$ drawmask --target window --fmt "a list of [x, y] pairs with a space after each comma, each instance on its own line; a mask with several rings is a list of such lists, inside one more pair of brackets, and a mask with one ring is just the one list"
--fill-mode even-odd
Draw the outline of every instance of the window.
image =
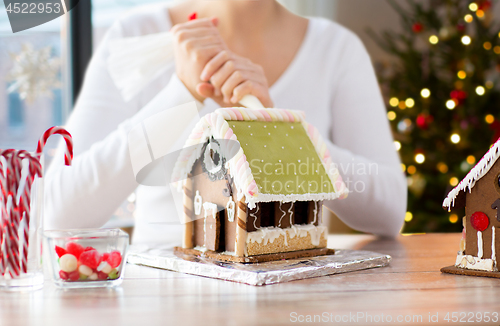
[[[63, 77], [67, 72], [65, 51], [66, 47], [65, 32], [65, 18], [61, 17], [40, 26], [24, 31], [16, 33], [12, 33], [3, 0], [0, 5], [0, 148], [10, 148], [23, 149], [31, 151], [35, 150], [39, 138], [44, 131], [54, 125], [59, 125], [65, 122], [70, 107], [66, 106], [67, 90], [64, 86]], [[31, 91], [37, 87], [45, 90], [42, 94]], [[58, 144], [54, 141], [49, 144], [49, 149], [54, 147]], [[28, 64], [30, 60], [34, 60], [35, 65]], [[26, 90], [27, 84], [33, 88]], [[44, 67], [44, 71], [35, 69]], [[44, 53], [49, 55], [44, 57]], [[31, 82], [26, 82], [27, 78]]]
[[121, 15], [135, 7], [152, 3], [164, 2], [174, 1], [172, 0], [129, 0], [125, 1], [121, 0], [92, 0], [92, 13], [93, 37], [94, 49], [99, 44], [106, 31]]

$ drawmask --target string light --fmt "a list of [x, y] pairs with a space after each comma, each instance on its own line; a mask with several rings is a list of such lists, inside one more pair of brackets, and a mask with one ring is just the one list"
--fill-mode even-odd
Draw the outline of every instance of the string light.
[[487, 124], [491, 124], [493, 123], [495, 119], [493, 115], [489, 114], [485, 116], [485, 120]]
[[431, 35], [429, 38], [429, 42], [434, 45], [438, 43], [439, 42], [439, 38], [435, 35]]
[[405, 216], [405, 220], [406, 222], [410, 222], [413, 218], [413, 214], [410, 212], [406, 212]]
[[473, 12], [474, 12], [478, 9], [478, 5], [475, 3], [473, 2], [469, 4], [469, 9]]
[[421, 90], [421, 96], [424, 98], [428, 98], [431, 94], [430, 90], [426, 88], [425, 88]]
[[416, 173], [416, 167], [412, 165], [410, 165], [409, 167], [408, 165], [407, 172], [411, 175], [412, 175]]
[[425, 156], [422, 154], [420, 153], [415, 156], [415, 161], [419, 164], [420, 164], [424, 163], [425, 159]]
[[473, 16], [469, 14], [467, 14], [464, 18], [464, 19], [467, 23], [471, 23], [473, 20]]
[[458, 78], [463, 79], [465, 79], [467, 75], [465, 71], [461, 70], [457, 73]]
[[393, 111], [389, 111], [387, 114], [388, 119], [391, 121], [392, 121], [396, 119], [396, 113]]
[[482, 10], [477, 10], [476, 14], [478, 18], [483, 18], [484, 16], [484, 11]]
[[489, 42], [485, 42], [483, 45], [483, 46], [485, 50], [490, 50], [492, 48], [492, 44]]
[[453, 177], [451, 178], [450, 178], [449, 182], [451, 186], [455, 186], [458, 185], [459, 180], [457, 179], [459, 178]]
[[438, 163], [437, 167], [440, 172], [444, 174], [448, 172], [448, 166], [443, 162], [439, 162], [441, 163]]
[[450, 214], [449, 219], [449, 221], [453, 224], [457, 222], [458, 221], [458, 217], [457, 214]]
[[412, 108], [414, 106], [415, 102], [412, 98], [408, 98], [407, 100], [406, 98], [405, 104], [408, 108]]
[[406, 108], [406, 104], [405, 101], [400, 101], [398, 107], [403, 110]]
[[494, 85], [492, 81], [488, 80], [485, 84], [485, 86], [489, 89], [493, 88]]
[[475, 90], [478, 95], [481, 96], [485, 94], [485, 88], [481, 86], [476, 87], [476, 90]]
[[453, 110], [456, 106], [455, 101], [451, 99], [446, 102], [446, 106], [449, 110]]
[[476, 158], [472, 155], [469, 155], [466, 160], [468, 164], [472, 165], [476, 162]]
[[456, 133], [455, 133], [451, 135], [450, 139], [452, 143], [457, 144], [459, 143], [461, 139], [460, 137], [461, 136]]
[[493, 49], [496, 54], [500, 54], [500, 46], [495, 46], [494, 49]]
[[405, 172], [406, 170], [406, 165], [402, 163], [401, 166], [402, 171]]
[[398, 141], [394, 141], [394, 144], [397, 151], [399, 151], [401, 148], [401, 143]]
[[399, 103], [399, 99], [395, 97], [394, 97], [389, 100], [389, 104], [393, 107], [397, 107]]

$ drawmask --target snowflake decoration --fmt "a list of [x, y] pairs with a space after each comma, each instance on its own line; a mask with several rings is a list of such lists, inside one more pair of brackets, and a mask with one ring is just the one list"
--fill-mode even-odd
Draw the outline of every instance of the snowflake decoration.
[[62, 87], [59, 79], [60, 59], [51, 56], [51, 46], [35, 50], [32, 44], [27, 43], [22, 45], [22, 49], [18, 54], [12, 53], [10, 55], [14, 64], [7, 78], [14, 83], [8, 89], [9, 93], [17, 91], [22, 99], [32, 103], [36, 98], [42, 96], [47, 96], [51, 98], [53, 89]]

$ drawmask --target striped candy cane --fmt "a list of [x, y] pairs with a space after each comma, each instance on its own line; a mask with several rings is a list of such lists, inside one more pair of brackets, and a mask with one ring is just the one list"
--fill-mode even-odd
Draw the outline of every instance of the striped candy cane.
[[0, 159], [0, 274], [4, 276], [6, 266], [5, 255], [3, 254], [4, 238], [5, 233], [4, 228], [5, 224], [4, 221], [7, 217], [7, 187], [5, 173], [6, 175], [6, 167]]
[[2, 217], [1, 226], [3, 237], [1, 245], [1, 255], [0, 268], [3, 276], [8, 269], [9, 263], [8, 261], [9, 257], [9, 247], [10, 243], [9, 230], [9, 226], [11, 218], [11, 211], [8, 206], [9, 202], [9, 198], [12, 197], [10, 192], [11, 176], [10, 177], [11, 172], [9, 169], [9, 164], [10, 156], [16, 151], [12, 149], [7, 150], [0, 150], [0, 156], [3, 156], [5, 159], [5, 165], [3, 165], [2, 184], [2, 198], [3, 196], [2, 204]]
[[72, 138], [70, 133], [63, 128], [59, 127], [52, 127], [46, 131], [42, 136], [38, 142], [36, 153], [37, 158], [40, 158], [42, 154], [47, 141], [52, 135], [57, 134], [62, 135], [66, 143], [65, 154], [65, 165], [71, 165], [73, 157], [73, 143]]
[[37, 158], [32, 156], [26, 151], [20, 151], [18, 156], [22, 159], [29, 159], [29, 170], [27, 178], [23, 189], [18, 189], [21, 191], [21, 195], [19, 205], [20, 210], [21, 208], [21, 215], [24, 220], [24, 226], [23, 230], [24, 238], [23, 245], [22, 268], [23, 273], [27, 273], [28, 256], [29, 240], [29, 230], [31, 211], [31, 190], [34, 179], [37, 176], [41, 177], [42, 170], [40, 162]]
[[[4, 150], [0, 150], [0, 156], [5, 157], [5, 163], [0, 161], [0, 212], [1, 216], [0, 235], [0, 273], [3, 275], [8, 272], [12, 278], [20, 275], [21, 271], [25, 273], [27, 272], [29, 242], [29, 230], [31, 211], [31, 190], [35, 176], [42, 177], [42, 167], [40, 163], [40, 158], [48, 138], [54, 134], [58, 134], [64, 137], [66, 143], [65, 154], [65, 165], [71, 165], [73, 157], [73, 144], [71, 136], [65, 129], [58, 127], [52, 127], [44, 133], [38, 143], [37, 149], [34, 156], [26, 151]], [[28, 159], [28, 173], [23, 188], [19, 189], [20, 185], [23, 159]], [[23, 233], [23, 248], [22, 265], [21, 263], [19, 234], [21, 222], [24, 222]]]
[[7, 165], [7, 180], [8, 198], [10, 198], [10, 210], [8, 211], [7, 226], [7, 231], [5, 252], [7, 255], [7, 259], [9, 270], [10, 277], [16, 277], [20, 275], [19, 239], [18, 233], [21, 216], [20, 210], [17, 204], [17, 193], [21, 176], [22, 164], [22, 160], [18, 155], [18, 153], [14, 151], [11, 155], [8, 156]]

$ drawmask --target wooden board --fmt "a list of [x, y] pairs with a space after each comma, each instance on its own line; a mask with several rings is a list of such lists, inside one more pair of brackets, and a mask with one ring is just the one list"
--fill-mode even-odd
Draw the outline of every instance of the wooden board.
[[279, 260], [288, 259], [292, 259], [312, 257], [327, 255], [332, 255], [336, 252], [332, 249], [322, 248], [280, 253], [269, 254], [244, 257], [239, 257], [208, 250], [204, 252], [193, 249], [187, 249], [179, 247], [175, 247], [174, 252], [179, 255], [192, 255], [209, 258], [220, 261], [226, 261], [242, 263], [259, 263]]

